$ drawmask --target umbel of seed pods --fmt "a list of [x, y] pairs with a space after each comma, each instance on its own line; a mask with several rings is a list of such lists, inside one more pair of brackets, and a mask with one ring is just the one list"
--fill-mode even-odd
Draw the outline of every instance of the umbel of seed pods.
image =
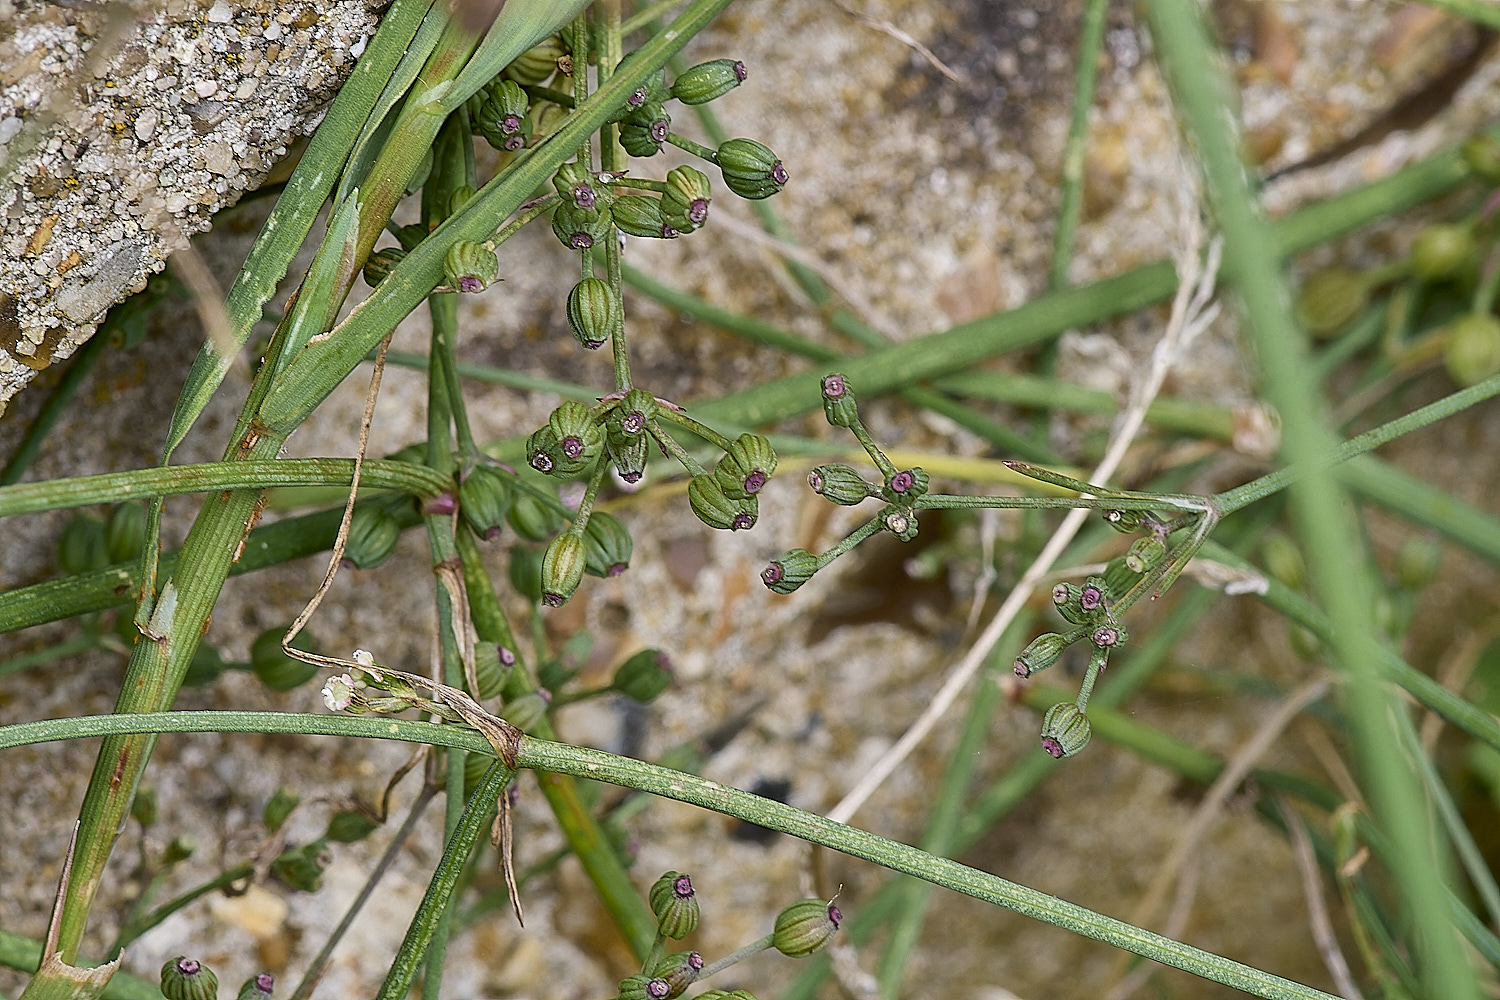
[[[713, 975], [753, 955], [772, 948], [789, 957], [806, 957], [818, 951], [830, 940], [842, 921], [842, 914], [833, 903], [817, 899], [800, 900], [784, 908], [778, 915], [771, 933], [709, 964], [697, 951], [666, 952], [667, 941], [684, 938], [698, 927], [700, 916], [699, 902], [690, 876], [670, 870], [654, 882], [648, 893], [649, 904], [659, 923], [656, 938], [640, 972], [619, 982], [617, 1000], [672, 1000], [682, 994], [690, 984]], [[698, 995], [709, 1000], [756, 1000], [748, 991], [711, 990]]]

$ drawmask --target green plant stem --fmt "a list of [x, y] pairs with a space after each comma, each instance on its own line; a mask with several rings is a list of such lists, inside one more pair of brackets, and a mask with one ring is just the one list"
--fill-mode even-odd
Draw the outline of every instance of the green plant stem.
[[1417, 524], [1434, 529], [1446, 537], [1494, 563], [1500, 563], [1500, 521], [1490, 514], [1472, 506], [1420, 479], [1372, 456], [1361, 456], [1353, 459], [1339, 470], [1340, 480], [1352, 491]]
[[[34, 974], [40, 967], [44, 943], [0, 928], [0, 966]], [[125, 972], [116, 972], [100, 994], [103, 1000], [163, 1000], [162, 994], [155, 984]]]
[[[232, 461], [152, 468], [0, 487], [0, 516], [178, 494], [230, 490], [261, 489], [284, 486], [338, 485], [347, 487], [353, 475], [353, 459], [279, 459], [256, 461]], [[451, 478], [434, 469], [403, 462], [376, 460], [364, 463], [360, 484], [373, 489], [396, 489], [426, 499], [453, 488]]]
[[[453, 891], [493, 807], [512, 777], [514, 772], [497, 759], [490, 767], [463, 810], [460, 824], [446, 842], [444, 852], [378, 994], [376, 1000], [403, 1000], [424, 960], [440, 923], [449, 911]], [[469, 748], [482, 752], [487, 745]]]
[[1093, 104], [1109, 0], [1087, 0], [1081, 25], [1079, 47], [1075, 65], [1075, 78], [1072, 108], [1061, 173], [1060, 198], [1048, 286], [1055, 291], [1068, 286], [1068, 273], [1081, 212], [1089, 112]]
[[172, 915], [204, 896], [230, 886], [253, 875], [255, 870], [252, 864], [245, 863], [226, 870], [213, 878], [184, 892], [136, 919], [132, 919], [122, 930], [110, 951], [111, 955], [118, 955], [128, 945]]
[[[1008, 881], [843, 824], [689, 774], [595, 750], [524, 737], [517, 750], [517, 766], [617, 784], [694, 805], [761, 825], [971, 896], [1269, 1000], [1331, 1000], [1329, 995], [1180, 943]], [[485, 752], [489, 745], [480, 734], [465, 727], [394, 719], [250, 712], [171, 712], [140, 715], [110, 715], [26, 723], [0, 728], [0, 750], [23, 744], [107, 734], [211, 731], [320, 734], [407, 740]], [[457, 844], [451, 842], [407, 939], [409, 945], [421, 937], [420, 928], [435, 919], [429, 900], [450, 890], [462, 861], [456, 857], [471, 826], [475, 838], [484, 815], [472, 805], [498, 793], [509, 776], [502, 767], [493, 791], [475, 793]], [[394, 1000], [404, 994], [393, 966], [380, 1000]], [[403, 946], [402, 956], [421, 949]]]
[[19, 481], [36, 457], [45, 438], [67, 408], [77, 391], [88, 378], [107, 346], [110, 338], [102, 329], [87, 341], [76, 353], [64, 374], [49, 394], [24, 434], [16, 449], [0, 471], [0, 488]]
[[12, 657], [0, 663], [0, 677], [28, 669], [63, 658], [96, 649], [105, 648], [101, 642], [101, 637], [95, 632], [86, 630], [60, 642], [29, 653]]
[[1268, 398], [1282, 416], [1285, 429], [1283, 449], [1289, 465], [1303, 474], [1292, 487], [1291, 507], [1318, 594], [1333, 623], [1333, 645], [1348, 681], [1350, 717], [1368, 794], [1381, 826], [1395, 846], [1388, 867], [1399, 885], [1415, 931], [1421, 981], [1427, 994], [1457, 1000], [1479, 996], [1472, 972], [1460, 948], [1443, 898], [1445, 849], [1428, 836], [1415, 778], [1391, 742], [1388, 715], [1402, 709], [1389, 698], [1376, 669], [1381, 653], [1371, 617], [1371, 590], [1358, 543], [1335, 478], [1321, 466], [1321, 458], [1335, 442], [1319, 421], [1315, 382], [1311, 379], [1271, 228], [1254, 202], [1226, 118], [1228, 86], [1219, 67], [1209, 56], [1209, 43], [1199, 9], [1188, 0], [1153, 0], [1149, 9], [1159, 59], [1181, 111], [1197, 141], [1209, 199], [1225, 235], [1225, 263], [1242, 301], [1249, 329], [1257, 345]]
[[756, 940], [704, 966], [698, 975], [697, 979], [704, 980], [734, 965], [774, 946], [774, 932]]

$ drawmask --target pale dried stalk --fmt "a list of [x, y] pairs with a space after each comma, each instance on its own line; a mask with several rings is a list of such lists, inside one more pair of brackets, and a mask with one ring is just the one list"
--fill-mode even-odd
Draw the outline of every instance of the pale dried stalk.
[[1308, 906], [1310, 926], [1315, 943], [1340, 995], [1347, 1000], [1363, 1000], [1363, 996], [1356, 984], [1347, 961], [1338, 943], [1324, 898], [1322, 881], [1310, 839], [1300, 817], [1292, 810], [1283, 796], [1279, 792], [1275, 797], [1275, 802], [1288, 830], [1294, 857], [1297, 864]]
[[[1147, 405], [1155, 398], [1173, 362], [1217, 314], [1217, 305], [1211, 303], [1222, 243], [1216, 238], [1210, 243], [1206, 261], [1199, 259], [1204, 240], [1192, 177], [1184, 168], [1180, 217], [1182, 240], [1175, 264], [1180, 278], [1167, 328], [1153, 353], [1151, 366], [1145, 377], [1132, 389], [1130, 402], [1117, 420], [1108, 451], [1088, 481], [1105, 482], [1115, 473], [1144, 422]], [[847, 822], [937, 724], [988, 657], [1001, 636], [1090, 514], [1087, 509], [1074, 509], [1067, 516], [965, 656], [950, 672], [949, 676], [921, 715], [826, 816], [839, 822]]]

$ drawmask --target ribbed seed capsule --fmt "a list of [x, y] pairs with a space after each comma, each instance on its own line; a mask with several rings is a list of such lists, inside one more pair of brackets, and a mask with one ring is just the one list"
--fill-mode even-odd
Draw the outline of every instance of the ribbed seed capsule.
[[577, 161], [562, 164], [553, 178], [553, 185], [560, 195], [577, 208], [586, 210], [608, 207], [615, 201], [615, 195], [592, 174], [586, 165]]
[[570, 330], [581, 345], [590, 350], [596, 349], [617, 333], [623, 324], [623, 312], [618, 298], [607, 281], [593, 277], [580, 280], [568, 294], [566, 312]]
[[666, 188], [662, 195], [661, 210], [666, 223], [681, 232], [690, 232], [707, 222], [711, 197], [709, 178], [692, 166], [679, 166], [668, 172], [665, 180]]
[[1052, 706], [1044, 716], [1041, 737], [1042, 748], [1055, 759], [1077, 754], [1088, 744], [1091, 734], [1091, 726], [1086, 716], [1072, 702], [1063, 702]]
[[1140, 529], [1144, 521], [1145, 512], [1130, 510], [1106, 510], [1102, 518], [1115, 530], [1122, 533], [1132, 533]]
[[716, 478], [711, 473], [693, 477], [689, 484], [688, 494], [691, 509], [700, 520], [711, 527], [722, 530], [745, 530], [754, 526], [758, 516], [758, 500], [752, 496], [742, 499], [728, 498]]
[[545, 690], [534, 690], [508, 701], [500, 713], [501, 718], [523, 731], [527, 731], [535, 727], [545, 717], [550, 705], [550, 698]]
[[1146, 536], [1137, 539], [1133, 542], [1124, 557], [1126, 565], [1135, 573], [1148, 573], [1157, 566], [1166, 555], [1165, 543], [1153, 536]]
[[177, 956], [163, 965], [160, 976], [162, 994], [168, 1000], [217, 1000], [218, 979], [212, 970], [193, 959]]
[[881, 515], [883, 528], [904, 542], [908, 542], [917, 536], [919, 528], [918, 520], [914, 512], [908, 509], [891, 507]]
[[584, 531], [584, 540], [587, 558], [585, 572], [591, 575], [603, 578], [617, 576], [628, 568], [633, 550], [633, 542], [629, 532], [620, 520], [607, 512], [596, 511], [591, 514]]
[[475, 241], [461, 240], [454, 243], [445, 257], [444, 264], [445, 282], [452, 288], [465, 293], [476, 293], [482, 291], [498, 278], [498, 260], [494, 251]]
[[562, 475], [559, 466], [562, 460], [558, 438], [552, 427], [548, 425], [538, 429], [529, 435], [526, 446], [529, 465], [538, 472], [550, 475]]
[[820, 561], [818, 557], [804, 549], [794, 548], [770, 563], [760, 574], [763, 583], [772, 591], [779, 594], [790, 594], [810, 579], [818, 569]]
[[[282, 650], [281, 641], [287, 630], [284, 626], [263, 630], [250, 646], [250, 661], [253, 671], [262, 684], [274, 691], [284, 692], [292, 690], [306, 683], [319, 673], [319, 667], [290, 656]], [[289, 643], [292, 647], [305, 652], [315, 652], [315, 646], [310, 635], [303, 630]]]
[[665, 937], [675, 940], [683, 938], [696, 929], [699, 921], [700, 910], [693, 885], [688, 875], [674, 871], [667, 871], [650, 886], [648, 897], [652, 911], [657, 918], [659, 930]]
[[[566, 524], [565, 519], [555, 507], [538, 499], [527, 492], [518, 492], [506, 519], [522, 538], [535, 542], [548, 540]], [[542, 430], [551, 432], [547, 427]]]
[[559, 455], [556, 474], [568, 476], [576, 475], [591, 467], [603, 448], [603, 432], [587, 406], [576, 400], [566, 400], [551, 413], [548, 425], [557, 439]]
[[565, 247], [574, 250], [582, 250], [604, 244], [611, 226], [611, 211], [607, 208], [581, 209], [567, 200], [558, 205], [553, 215], [552, 226], [554, 234]]
[[611, 681], [612, 689], [640, 703], [649, 703], [662, 694], [671, 684], [674, 678], [670, 662], [666, 655], [655, 649], [645, 649], [631, 656], [618, 667]]
[[609, 458], [622, 481], [628, 484], [638, 483], [643, 476], [649, 456], [650, 436], [643, 434], [633, 436], [615, 432], [612, 428], [607, 435], [607, 449]]
[[817, 899], [805, 899], [789, 905], [778, 914], [773, 931], [773, 946], [783, 954], [792, 957], [804, 957], [818, 951], [837, 930], [842, 920], [842, 914], [833, 903]]
[[631, 236], [656, 239], [674, 239], [681, 233], [665, 221], [659, 199], [637, 195], [624, 195], [617, 198], [611, 209], [613, 221], [620, 231]]
[[146, 515], [143, 506], [136, 502], [126, 502], [115, 506], [104, 526], [105, 550], [110, 561], [115, 563], [130, 561], [138, 558], [143, 550], [146, 530]]
[[769, 440], [762, 435], [747, 433], [739, 436], [733, 443], [715, 470], [715, 475], [726, 496], [735, 499], [742, 499], [760, 493], [776, 468], [777, 458]]
[[381, 506], [366, 503], [356, 506], [352, 518], [343, 557], [345, 563], [361, 570], [380, 566], [393, 552], [400, 537], [400, 526], [392, 515]]
[[716, 158], [726, 185], [738, 196], [751, 200], [760, 200], [778, 193], [790, 178], [783, 164], [769, 148], [750, 138], [729, 139], [718, 147]]
[[503, 70], [503, 76], [524, 86], [536, 86], [548, 80], [559, 68], [559, 60], [570, 55], [569, 50], [560, 35], [555, 34], [546, 38], [521, 54]]
[[1061, 656], [1064, 650], [1079, 637], [1078, 630], [1066, 634], [1045, 633], [1032, 640], [1019, 654], [1013, 664], [1014, 673], [1021, 678], [1029, 677], [1053, 665]]
[[587, 560], [585, 545], [579, 536], [570, 531], [558, 536], [548, 546], [542, 559], [542, 603], [549, 607], [561, 607], [576, 591], [583, 576]]
[[1062, 616], [1071, 624], [1082, 625], [1091, 622], [1091, 615], [1082, 608], [1082, 598], [1083, 588], [1066, 582], [1057, 584], [1053, 589], [1052, 594], [1054, 605]]
[[246, 980], [241, 986], [236, 996], [236, 1000], [271, 1000], [275, 981], [273, 975], [267, 972], [262, 972]]
[[1296, 302], [1296, 312], [1299, 321], [1307, 332], [1315, 338], [1324, 339], [1335, 333], [1362, 312], [1368, 302], [1369, 291], [1365, 282], [1357, 273], [1346, 267], [1334, 266], [1316, 272], [1303, 283]]
[[397, 247], [386, 247], [374, 252], [367, 260], [362, 271], [363, 280], [370, 286], [374, 287], [384, 280], [406, 255], [407, 251]]
[[1494, 316], [1467, 314], [1455, 320], [1449, 325], [1444, 350], [1444, 364], [1451, 378], [1460, 386], [1470, 386], [1500, 371], [1500, 323]]
[[683, 951], [665, 955], [658, 961], [652, 971], [653, 977], [665, 980], [669, 988], [667, 996], [668, 1000], [679, 996], [685, 991], [686, 987], [694, 982], [705, 965], [702, 955], [695, 951]]
[[659, 152], [670, 131], [671, 118], [659, 100], [649, 100], [625, 116], [619, 126], [619, 136], [621, 144], [628, 154], [634, 157], [647, 158]]
[[845, 376], [839, 373], [834, 373], [823, 377], [821, 381], [822, 399], [826, 418], [832, 426], [851, 427], [858, 422], [858, 412], [852, 388]]
[[808, 479], [809, 487], [829, 501], [840, 505], [853, 506], [874, 495], [878, 495], [878, 489], [868, 482], [853, 468], [838, 464], [829, 464], [816, 467], [809, 472]]
[[491, 83], [470, 99], [471, 124], [473, 131], [483, 137], [495, 149], [511, 151], [521, 148], [530, 137], [531, 124], [528, 118], [529, 102], [526, 94], [515, 81], [502, 79]]
[[927, 493], [930, 477], [919, 466], [910, 469], [899, 471], [890, 476], [886, 484], [886, 493], [892, 501], [907, 501]]
[[710, 102], [734, 89], [748, 77], [744, 63], [729, 59], [720, 59], [693, 66], [676, 77], [671, 88], [671, 96], [687, 105], [698, 105]]
[[487, 541], [492, 541], [500, 535], [513, 502], [513, 488], [510, 476], [500, 469], [485, 465], [478, 465], [463, 479], [458, 492], [459, 505], [465, 520], [476, 535]]
[[665, 979], [638, 974], [620, 981], [617, 990], [617, 1000], [667, 1000], [670, 988]]

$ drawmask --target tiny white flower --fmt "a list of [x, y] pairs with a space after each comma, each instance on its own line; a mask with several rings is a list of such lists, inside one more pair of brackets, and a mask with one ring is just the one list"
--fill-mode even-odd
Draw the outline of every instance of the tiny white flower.
[[339, 712], [346, 710], [354, 701], [355, 693], [355, 682], [348, 673], [335, 676], [326, 681], [322, 689], [322, 695], [326, 705], [330, 711]]
[[362, 649], [356, 649], [352, 655], [353, 661], [361, 666], [366, 667], [373, 666], [374, 662], [373, 656], [369, 651]]

